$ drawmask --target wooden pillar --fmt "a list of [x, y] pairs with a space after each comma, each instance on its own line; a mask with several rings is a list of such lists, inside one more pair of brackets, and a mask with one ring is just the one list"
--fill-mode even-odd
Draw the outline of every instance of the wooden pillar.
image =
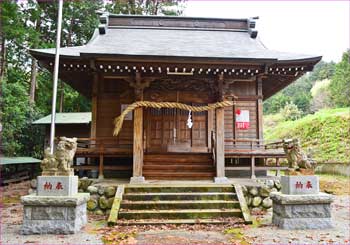
[[[217, 108], [216, 111], [216, 149], [215, 147], [216, 153], [216, 178], [214, 179], [215, 183], [223, 183], [228, 182], [228, 180], [225, 176], [225, 154], [224, 149], [225, 145], [224, 138], [224, 108]], [[223, 76], [222, 73], [219, 77], [218, 82], [218, 100], [221, 101], [223, 100]]]
[[258, 126], [258, 130], [257, 135], [259, 140], [263, 140], [263, 102], [262, 85], [262, 77], [258, 77], [257, 80], [257, 93], [258, 97], [257, 104]]
[[99, 77], [97, 73], [94, 73], [93, 75], [92, 88], [92, 96], [91, 117], [92, 115], [91, 122], [91, 126], [90, 137], [95, 139], [96, 137], [97, 119], [97, 112], [98, 94], [98, 85]]
[[[99, 76], [97, 72], [95, 72], [94, 74], [93, 72], [92, 91], [92, 96], [91, 121], [91, 125], [90, 138], [95, 139], [91, 141], [92, 147], [101, 147], [96, 145], [97, 127], [97, 123], [98, 103], [98, 96], [99, 80]], [[99, 174], [98, 179], [104, 179], [103, 154], [100, 148], [99, 153]]]
[[141, 177], [142, 175], [143, 155], [143, 109], [141, 106], [140, 108], [136, 108], [134, 111], [134, 129], [133, 150], [133, 177]]
[[251, 158], [251, 179], [256, 179], [255, 170], [255, 158], [253, 155]]
[[225, 166], [224, 145], [224, 108], [220, 108], [216, 109], [216, 162], [216, 177], [225, 177]]
[[[145, 181], [144, 177], [142, 176], [143, 160], [143, 108], [139, 107], [134, 110], [134, 115], [133, 122], [134, 120], [133, 141], [133, 175], [129, 183], [141, 183]], [[135, 81], [132, 85], [135, 89], [135, 98], [138, 102], [143, 100], [143, 90], [146, 85], [142, 83], [140, 74], [138, 71], [136, 74]]]
[[208, 151], [211, 152], [213, 146], [212, 145], [212, 134], [214, 130], [213, 131], [214, 127], [213, 123], [214, 117], [214, 110], [208, 110], [208, 119], [207, 117], [208, 123], [207, 121], [208, 129], [207, 133], [208, 135], [207, 134], [208, 138], [207, 136], [208, 143]]

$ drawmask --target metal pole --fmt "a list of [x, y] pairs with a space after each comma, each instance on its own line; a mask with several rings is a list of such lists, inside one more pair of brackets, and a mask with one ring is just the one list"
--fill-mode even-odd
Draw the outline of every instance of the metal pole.
[[53, 83], [53, 88], [52, 105], [51, 120], [50, 141], [50, 153], [53, 154], [54, 148], [55, 129], [56, 111], [57, 90], [58, 77], [59, 67], [59, 52], [60, 46], [61, 32], [62, 16], [63, 0], [59, 0], [58, 13], [57, 27], [56, 40], [56, 45], [55, 62], [54, 66]]

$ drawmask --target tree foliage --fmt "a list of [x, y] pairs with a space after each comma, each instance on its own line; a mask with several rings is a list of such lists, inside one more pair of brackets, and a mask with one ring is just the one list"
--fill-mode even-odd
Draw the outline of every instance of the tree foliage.
[[350, 50], [349, 50], [343, 54], [341, 62], [337, 63], [335, 67], [335, 73], [331, 80], [330, 87], [329, 85], [331, 97], [332, 102], [338, 107], [349, 107], [350, 105], [350, 59], [349, 54]]
[[300, 78], [296, 81], [264, 102], [264, 113], [268, 114], [277, 113], [288, 103], [293, 103], [301, 110], [303, 115], [305, 115], [313, 111], [312, 100], [313, 98], [311, 92], [312, 87], [315, 85], [316, 81], [320, 81], [325, 79], [329, 79], [333, 77], [335, 70], [335, 64], [332, 62], [327, 62], [321, 61], [315, 65], [314, 70]]

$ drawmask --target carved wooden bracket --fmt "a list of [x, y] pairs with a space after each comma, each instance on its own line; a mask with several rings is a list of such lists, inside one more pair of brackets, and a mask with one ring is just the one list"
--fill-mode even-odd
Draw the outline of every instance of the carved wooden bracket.
[[138, 72], [136, 72], [136, 74], [135, 79], [131, 78], [124, 78], [124, 80], [128, 82], [130, 86], [134, 88], [136, 98], [142, 98], [143, 92], [144, 89], [150, 86], [150, 83], [156, 79], [152, 78], [141, 78], [141, 74]]

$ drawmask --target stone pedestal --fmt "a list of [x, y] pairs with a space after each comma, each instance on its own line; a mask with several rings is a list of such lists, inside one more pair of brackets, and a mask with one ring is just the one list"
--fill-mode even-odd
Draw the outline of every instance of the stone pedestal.
[[323, 229], [332, 228], [331, 213], [331, 209], [330, 205], [333, 201], [333, 196], [325, 193], [309, 194], [290, 195], [277, 192], [273, 192], [269, 194], [273, 202], [273, 215], [272, 222], [280, 228], [289, 230], [296, 229]]
[[25, 235], [30, 234], [72, 234], [77, 232], [87, 223], [86, 204], [89, 199], [89, 193], [80, 193], [70, 196], [39, 196], [34, 194], [21, 197], [22, 204], [24, 205], [24, 218], [20, 233]]

